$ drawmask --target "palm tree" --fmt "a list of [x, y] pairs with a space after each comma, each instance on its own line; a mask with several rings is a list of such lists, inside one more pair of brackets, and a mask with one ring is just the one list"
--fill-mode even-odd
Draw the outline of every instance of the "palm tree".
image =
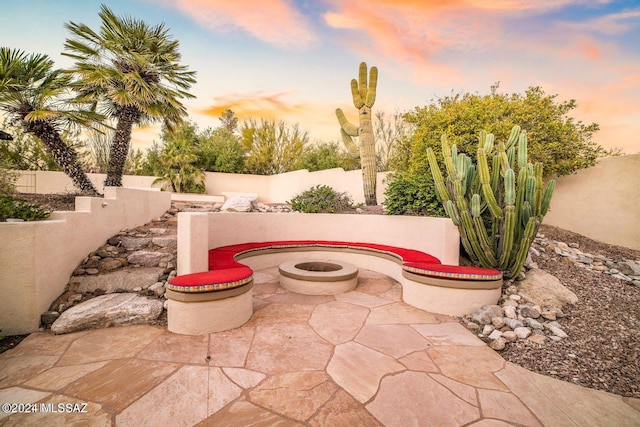
[[74, 35], [65, 41], [63, 54], [76, 60], [75, 66], [70, 70], [79, 76], [79, 91], [83, 100], [93, 99], [102, 113], [116, 120], [116, 130], [111, 148], [105, 186], [122, 186], [121, 179], [130, 143], [132, 127], [162, 121], [170, 129], [186, 116], [186, 109], [180, 101], [183, 98], [194, 98], [187, 91], [195, 81], [195, 73], [179, 63], [178, 41], [172, 40], [164, 24], [149, 26], [143, 21], [126, 16], [119, 17], [103, 4], [99, 13], [102, 23], [99, 33], [94, 31], [84, 24], [68, 23], [64, 26]]
[[46, 54], [27, 54], [20, 50], [0, 47], [0, 110], [4, 111], [13, 122], [21, 126], [25, 132], [30, 133], [40, 139], [50, 152], [55, 161], [72, 180], [75, 186], [81, 191], [93, 195], [99, 194], [84, 172], [77, 158], [77, 153], [62, 140], [61, 131], [71, 126], [91, 126], [102, 119], [102, 116], [85, 108], [73, 101], [70, 93], [71, 76], [60, 69], [53, 69], [53, 62]]

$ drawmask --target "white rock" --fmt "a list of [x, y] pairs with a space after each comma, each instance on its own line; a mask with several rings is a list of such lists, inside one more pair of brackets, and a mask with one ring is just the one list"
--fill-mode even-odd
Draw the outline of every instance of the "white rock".
[[486, 335], [490, 335], [494, 330], [495, 329], [493, 326], [489, 325], [485, 325], [482, 331], [482, 334], [486, 336]]
[[504, 350], [506, 346], [506, 340], [502, 338], [498, 338], [500, 339], [494, 340], [489, 344], [490, 348], [495, 349], [493, 350], [499, 351]]
[[224, 203], [221, 208], [221, 211], [234, 212], [248, 212], [251, 210], [253, 202], [257, 199], [257, 195], [242, 195], [231, 198]]
[[513, 332], [514, 332], [516, 336], [520, 339], [525, 339], [530, 336], [532, 332], [530, 328], [524, 327], [517, 327], [519, 328], [515, 328]]
[[504, 309], [504, 314], [506, 317], [507, 318], [512, 319], [516, 319], [517, 315], [516, 312], [516, 308], [512, 306], [506, 306]]
[[556, 326], [549, 324], [545, 324], [545, 328], [549, 330], [554, 336], [561, 338], [567, 338], [568, 336], [562, 329]]
[[490, 324], [493, 317], [499, 317], [503, 316], [503, 311], [501, 307], [496, 305], [487, 305], [483, 306], [471, 315], [471, 319], [475, 322], [482, 325]]
[[64, 312], [52, 325], [51, 329], [54, 334], [61, 334], [88, 329], [100, 328], [147, 323], [158, 318], [162, 311], [163, 303], [158, 300], [139, 296], [134, 293], [118, 293], [99, 296], [77, 305]]
[[498, 339], [502, 336], [502, 332], [498, 330], [494, 330], [488, 337], [493, 340], [497, 340]]

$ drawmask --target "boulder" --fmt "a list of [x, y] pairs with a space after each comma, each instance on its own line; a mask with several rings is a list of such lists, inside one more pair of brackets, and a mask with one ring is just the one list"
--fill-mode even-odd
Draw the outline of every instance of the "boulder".
[[567, 288], [554, 276], [540, 269], [534, 269], [527, 272], [527, 278], [519, 283], [519, 287], [518, 294], [537, 305], [552, 309], [560, 309], [566, 304], [574, 304], [578, 302], [577, 295]]
[[152, 243], [155, 245], [165, 248], [173, 248], [177, 247], [177, 236], [175, 235], [168, 235], [170, 236], [166, 236], [156, 237], [152, 238]]
[[54, 334], [64, 334], [82, 330], [147, 323], [158, 318], [163, 310], [163, 302], [159, 300], [146, 298], [133, 293], [119, 293], [100, 296], [77, 305], [62, 313], [58, 319], [52, 324], [51, 329]]
[[120, 241], [123, 247], [128, 251], [134, 251], [142, 249], [148, 246], [152, 239], [150, 238], [123, 237]]
[[112, 293], [118, 290], [130, 291], [137, 287], [148, 287], [157, 282], [159, 277], [163, 274], [163, 269], [155, 267], [147, 267], [143, 268], [139, 268], [113, 271], [108, 274], [91, 276], [73, 276], [69, 283], [69, 289], [74, 292], [79, 293], [90, 293], [98, 290], [102, 290], [106, 293]]
[[226, 201], [221, 207], [221, 211], [242, 212], [247, 212], [251, 211], [252, 206], [253, 202], [257, 199], [257, 195], [242, 195], [233, 197]]

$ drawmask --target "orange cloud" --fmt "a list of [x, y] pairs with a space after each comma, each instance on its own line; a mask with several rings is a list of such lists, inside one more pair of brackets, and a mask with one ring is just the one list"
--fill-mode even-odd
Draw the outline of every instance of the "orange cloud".
[[303, 104], [297, 104], [289, 102], [284, 99], [293, 92], [284, 92], [272, 94], [267, 94], [260, 92], [253, 93], [229, 93], [215, 97], [213, 104], [203, 109], [199, 110], [200, 113], [210, 117], [220, 117], [223, 112], [228, 109], [232, 110], [239, 119], [246, 119], [250, 117], [256, 117], [268, 119], [280, 119], [286, 116], [302, 114], [309, 109]]
[[316, 42], [316, 37], [307, 18], [299, 12], [290, 0], [232, 0], [164, 0], [165, 4], [175, 8], [189, 16], [201, 25], [212, 30], [220, 32], [228, 32], [239, 31], [244, 32], [266, 43], [282, 48], [304, 48]]

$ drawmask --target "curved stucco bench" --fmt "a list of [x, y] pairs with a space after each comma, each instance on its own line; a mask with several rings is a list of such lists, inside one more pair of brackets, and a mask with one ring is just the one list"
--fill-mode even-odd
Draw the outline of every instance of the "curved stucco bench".
[[310, 240], [288, 240], [284, 241], [252, 242], [223, 246], [208, 250], [208, 265], [209, 271], [178, 276], [170, 280], [167, 285], [169, 302], [168, 325], [170, 331], [189, 335], [209, 333], [239, 327], [251, 317], [252, 311], [251, 288], [253, 281], [253, 270], [278, 265], [282, 260], [305, 254], [315, 253], [321, 256], [332, 253], [357, 265], [387, 274], [401, 282], [404, 301], [413, 306], [437, 313], [455, 315], [467, 314], [483, 305], [495, 303], [501, 294], [502, 274], [498, 270], [475, 267], [443, 265], [438, 258], [421, 251], [386, 245], [358, 242]]

